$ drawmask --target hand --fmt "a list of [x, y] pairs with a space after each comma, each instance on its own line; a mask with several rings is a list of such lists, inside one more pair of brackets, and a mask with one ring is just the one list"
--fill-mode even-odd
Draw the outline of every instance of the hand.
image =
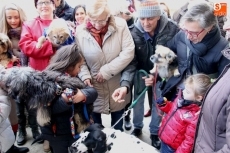
[[96, 76], [96, 81], [100, 83], [106, 82], [105, 81], [105, 80], [102, 75], [100, 71]]
[[84, 94], [83, 95], [82, 91], [77, 89], [77, 93], [75, 95], [74, 92], [72, 89], [66, 88], [62, 94], [62, 97], [64, 101], [68, 103], [68, 102], [77, 103], [84, 101], [86, 98]]
[[86, 100], [86, 98], [84, 94], [83, 94], [81, 90], [77, 90], [79, 91], [72, 97], [73, 101], [73, 103], [78, 103]]
[[161, 97], [157, 99], [156, 102], [158, 105], [163, 106], [166, 104], [167, 98], [163, 97]]
[[113, 92], [112, 97], [114, 101], [120, 103], [126, 101], [124, 99], [127, 93], [127, 87], [121, 87], [117, 89]]
[[14, 62], [18, 62], [19, 60], [20, 59], [15, 56], [13, 54], [12, 57], [11, 61]]
[[85, 81], [84, 79], [84, 83], [89, 86], [92, 87], [94, 86], [91, 84], [91, 80], [90, 79], [86, 79]]
[[141, 78], [145, 80], [145, 86], [153, 86], [154, 82], [154, 76], [150, 74], [149, 73], [149, 78], [145, 77], [143, 77]]

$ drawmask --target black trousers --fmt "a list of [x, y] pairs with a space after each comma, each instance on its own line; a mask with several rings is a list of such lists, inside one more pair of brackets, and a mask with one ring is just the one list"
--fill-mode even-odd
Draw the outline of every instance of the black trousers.
[[17, 104], [17, 114], [18, 118], [19, 130], [21, 129], [19, 128], [24, 129], [26, 128], [27, 118], [26, 112], [25, 109], [27, 110], [28, 114], [28, 123], [32, 129], [33, 131], [33, 129], [37, 129], [38, 127], [36, 119], [36, 111], [38, 110], [34, 109], [30, 109], [28, 105], [29, 104], [27, 104], [23, 102], [19, 103], [15, 103]]

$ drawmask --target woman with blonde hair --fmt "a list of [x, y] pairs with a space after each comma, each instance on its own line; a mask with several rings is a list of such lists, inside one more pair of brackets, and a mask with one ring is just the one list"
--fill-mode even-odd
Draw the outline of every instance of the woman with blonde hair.
[[[26, 16], [23, 10], [17, 5], [13, 3], [9, 3], [5, 5], [4, 5], [0, 12], [0, 33], [3, 33], [7, 35], [10, 39], [13, 45], [13, 55], [20, 59], [22, 65], [27, 63], [26, 62], [26, 57], [21, 51], [18, 46], [18, 42], [20, 38], [21, 33], [22, 23], [26, 20]], [[10, 100], [7, 102], [10, 107], [7, 111], [11, 114], [9, 114], [9, 119], [13, 132], [15, 136], [16, 137], [18, 129], [18, 124], [20, 127], [20, 118], [18, 121], [16, 106], [16, 102], [12, 100]], [[9, 153], [25, 153], [29, 151], [30, 150], [26, 147], [19, 148], [14, 145], [12, 145], [10, 149], [6, 152]], [[0, 124], [0, 129], [4, 128], [4, 124]], [[0, 94], [1, 98], [6, 93], [2, 92]], [[4, 141], [0, 140], [0, 144], [4, 145]], [[9, 65], [6, 67], [9, 68]]]
[[[84, 65], [81, 67], [81, 71], [78, 76], [89, 86], [94, 86], [98, 93], [98, 97], [94, 103], [93, 118], [95, 123], [102, 124], [101, 114], [111, 114], [111, 125], [116, 129], [123, 131], [122, 125], [124, 124], [122, 120], [116, 124], [115, 123], [119, 120], [123, 113], [126, 105], [129, 101], [131, 92], [129, 92], [132, 79], [130, 79], [130, 74], [127, 70], [123, 71], [127, 65], [131, 62], [134, 56], [134, 43], [131, 35], [127, 26], [126, 21], [120, 18], [112, 16], [111, 14], [106, 0], [94, 0], [86, 7], [87, 13], [86, 23], [78, 26], [76, 31], [77, 35], [76, 36], [79, 42], [85, 61]], [[117, 96], [120, 95], [122, 98], [117, 99], [117, 101], [112, 99], [112, 94], [116, 89], [120, 89]], [[125, 99], [125, 102], [121, 102], [121, 99]]]

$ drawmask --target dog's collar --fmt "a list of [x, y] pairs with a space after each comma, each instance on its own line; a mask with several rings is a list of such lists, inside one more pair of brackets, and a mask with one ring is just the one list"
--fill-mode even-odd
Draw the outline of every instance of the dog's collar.
[[55, 81], [56, 87], [56, 95], [61, 95], [63, 91], [61, 86], [56, 82]]

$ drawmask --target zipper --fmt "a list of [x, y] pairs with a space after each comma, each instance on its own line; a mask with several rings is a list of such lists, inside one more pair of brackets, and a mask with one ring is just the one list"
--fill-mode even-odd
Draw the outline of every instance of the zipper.
[[160, 137], [162, 133], [165, 128], [165, 127], [169, 121], [179, 108], [177, 107], [171, 115], [166, 122], [164, 126], [160, 132], [159, 137]]

